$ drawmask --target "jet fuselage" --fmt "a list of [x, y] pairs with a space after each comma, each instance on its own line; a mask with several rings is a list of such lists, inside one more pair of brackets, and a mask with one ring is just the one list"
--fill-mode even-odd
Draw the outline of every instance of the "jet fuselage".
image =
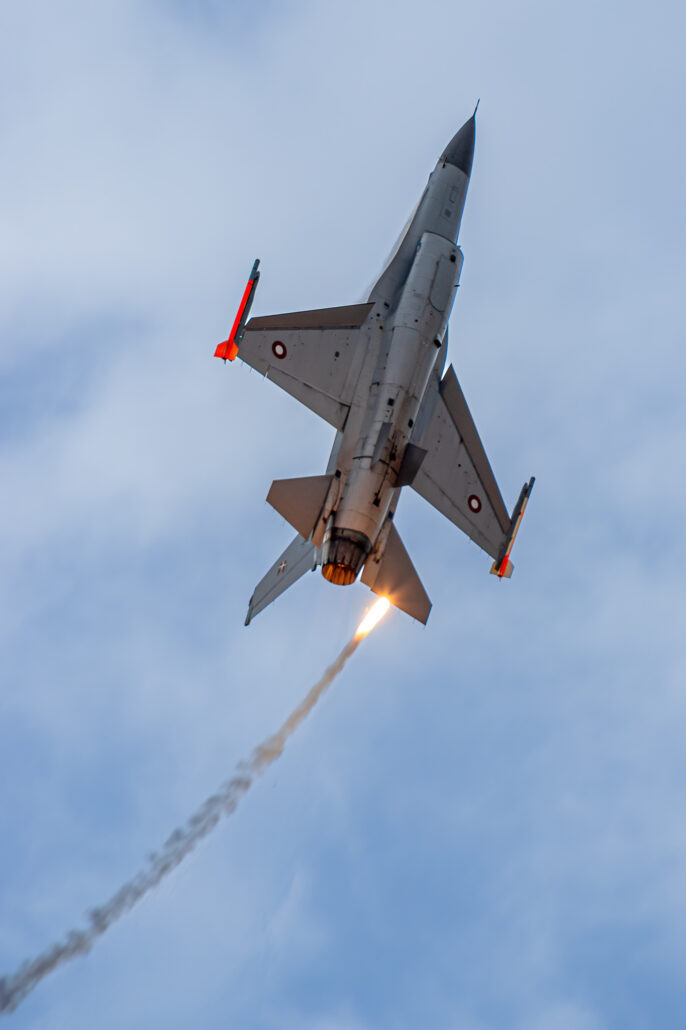
[[511, 549], [535, 480], [525, 483], [510, 516], [453, 366], [446, 370], [447, 328], [462, 269], [462, 254], [457, 242], [472, 166], [476, 120], [473, 115], [457, 132], [437, 162], [417, 206], [379, 278], [364, 303], [247, 318], [260, 272], [255, 262], [229, 338], [217, 346], [215, 356], [231, 361], [238, 357], [334, 427], [336, 435], [325, 474], [274, 480], [266, 499], [298, 533], [253, 590], [245, 624], [309, 570], [321, 566], [325, 579], [340, 585], [352, 584], [361, 572], [362, 583], [425, 625], [432, 605], [401, 539], [394, 518], [400, 492], [407, 485], [462, 531], [492, 559], [491, 572], [501, 579], [512, 576]]
[[368, 319], [371, 335], [367, 358], [344, 429], [335, 443], [329, 470], [340, 479], [338, 502], [329, 519], [322, 546], [322, 574], [330, 581], [341, 584], [353, 583], [370, 552], [383, 541], [381, 533], [397, 502], [399, 476], [432, 369], [445, 361], [444, 341], [462, 267], [462, 253], [456, 245], [471, 171], [474, 142], [474, 117], [461, 128], [438, 161], [408, 227], [368, 298], [374, 306]]

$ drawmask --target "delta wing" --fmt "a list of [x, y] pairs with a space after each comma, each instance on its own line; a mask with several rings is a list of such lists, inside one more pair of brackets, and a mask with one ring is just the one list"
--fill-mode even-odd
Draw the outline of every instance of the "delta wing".
[[343, 427], [351, 402], [364, 355], [367, 339], [362, 327], [373, 305], [366, 303], [340, 307], [297, 312], [253, 318], [247, 323], [238, 351], [238, 357], [271, 380], [338, 429]]

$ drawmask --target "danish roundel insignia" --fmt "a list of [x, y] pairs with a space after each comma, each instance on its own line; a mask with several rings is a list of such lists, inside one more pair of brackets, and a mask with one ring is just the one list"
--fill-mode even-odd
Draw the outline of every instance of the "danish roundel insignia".
[[482, 505], [480, 498], [476, 495], [473, 494], [468, 497], [468, 505], [470, 509], [473, 513], [478, 513], [481, 511]]
[[285, 345], [282, 341], [277, 340], [272, 343], [272, 351], [277, 359], [282, 359], [286, 357], [287, 353], [287, 349]]

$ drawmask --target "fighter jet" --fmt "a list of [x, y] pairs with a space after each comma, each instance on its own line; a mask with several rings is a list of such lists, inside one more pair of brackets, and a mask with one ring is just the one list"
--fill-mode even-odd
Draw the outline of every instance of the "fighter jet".
[[426, 623], [432, 605], [396, 529], [395, 517], [402, 488], [411, 487], [473, 540], [493, 559], [490, 571], [499, 578], [512, 576], [511, 549], [535, 480], [531, 477], [509, 515], [452, 365], [445, 371], [449, 321], [464, 259], [457, 242], [473, 162], [476, 110], [440, 155], [417, 206], [366, 303], [248, 318], [260, 274], [255, 262], [228, 339], [216, 347], [215, 356], [231, 361], [237, 357], [263, 374], [335, 428], [336, 434], [326, 474], [273, 481], [266, 499], [298, 533], [257, 586], [249, 602], [246, 624], [307, 571], [319, 567], [329, 583], [352, 585], [360, 573], [364, 584], [421, 623]]

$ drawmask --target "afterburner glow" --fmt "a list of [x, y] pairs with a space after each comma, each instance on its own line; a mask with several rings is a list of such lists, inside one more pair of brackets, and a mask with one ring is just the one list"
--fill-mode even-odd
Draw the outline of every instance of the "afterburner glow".
[[355, 636], [359, 638], [366, 636], [378, 623], [387, 613], [391, 606], [390, 602], [387, 598], [382, 597], [371, 607], [359, 625], [356, 631]]

